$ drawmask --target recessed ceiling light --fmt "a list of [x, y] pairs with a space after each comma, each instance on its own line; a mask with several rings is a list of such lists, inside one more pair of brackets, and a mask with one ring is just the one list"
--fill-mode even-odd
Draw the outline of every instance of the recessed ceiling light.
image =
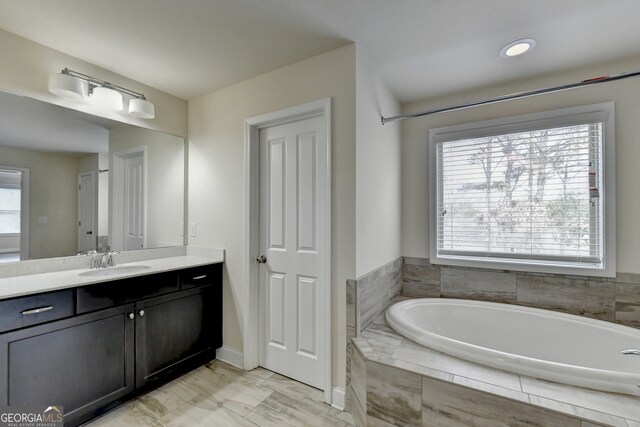
[[500, 52], [500, 56], [504, 58], [510, 58], [521, 55], [532, 49], [532, 48], [536, 46], [536, 40], [528, 38], [526, 39], [520, 39], [512, 42], [503, 47]]

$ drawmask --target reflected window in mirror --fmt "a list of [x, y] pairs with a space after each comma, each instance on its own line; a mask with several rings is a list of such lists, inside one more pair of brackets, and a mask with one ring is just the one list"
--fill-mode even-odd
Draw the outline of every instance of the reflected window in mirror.
[[18, 261], [20, 257], [21, 210], [21, 171], [6, 169], [0, 169], [0, 262]]

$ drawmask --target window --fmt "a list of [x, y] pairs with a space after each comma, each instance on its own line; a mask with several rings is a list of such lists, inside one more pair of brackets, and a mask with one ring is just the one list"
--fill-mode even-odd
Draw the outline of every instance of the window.
[[614, 241], [613, 104], [589, 106], [466, 125], [430, 130], [431, 168], [431, 258], [434, 263], [520, 270], [607, 276], [615, 275]]

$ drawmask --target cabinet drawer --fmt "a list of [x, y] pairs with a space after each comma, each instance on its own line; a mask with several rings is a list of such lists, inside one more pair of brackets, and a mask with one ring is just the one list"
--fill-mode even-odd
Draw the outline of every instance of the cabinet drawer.
[[73, 289], [59, 291], [32, 295], [23, 297], [5, 300], [0, 300], [0, 332], [3, 332], [24, 327], [38, 324], [67, 317], [74, 315], [74, 304]]
[[212, 265], [207, 265], [188, 269], [180, 271], [180, 277], [181, 289], [185, 290], [207, 285], [221, 284], [222, 276], [222, 264], [214, 264]]
[[143, 299], [167, 294], [179, 290], [178, 272], [163, 273], [136, 277], [102, 283], [94, 285], [83, 287], [77, 289], [77, 313], [80, 314], [102, 309], [119, 306]]

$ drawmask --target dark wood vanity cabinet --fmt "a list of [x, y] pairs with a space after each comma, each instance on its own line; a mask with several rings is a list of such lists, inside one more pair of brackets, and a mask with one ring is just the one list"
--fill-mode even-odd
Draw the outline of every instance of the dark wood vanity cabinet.
[[0, 335], [0, 371], [3, 381], [0, 391], [0, 401], [3, 405], [63, 405], [65, 413], [65, 426], [68, 421], [80, 420], [102, 407], [133, 392], [135, 388], [134, 373], [134, 320], [129, 317], [133, 312], [133, 304], [23, 329]]
[[206, 287], [201, 289], [188, 290], [139, 302], [136, 306], [136, 386], [140, 387], [160, 381], [190, 359], [198, 359], [210, 349], [221, 347], [217, 332], [218, 316], [221, 312], [220, 299], [215, 296], [218, 291], [215, 287]]
[[[124, 289], [118, 281], [75, 289], [78, 315], [0, 334], [0, 406], [12, 405], [63, 405], [65, 414], [65, 426], [78, 425], [138, 395], [210, 360], [215, 359], [215, 350], [222, 345], [222, 272], [220, 263], [213, 265], [180, 271], [180, 281], [176, 282], [178, 275], [174, 272], [143, 276], [140, 281], [148, 295], [159, 295], [134, 301], [121, 297]], [[209, 282], [203, 286], [195, 287], [188, 284], [183, 288], [183, 279], [196, 277], [207, 274]], [[135, 287], [135, 281], [126, 278], [126, 285]], [[157, 291], [149, 284], [157, 280]], [[109, 286], [115, 295], [109, 295]], [[139, 295], [140, 289], [131, 292]], [[90, 311], [94, 306], [101, 309]]]

